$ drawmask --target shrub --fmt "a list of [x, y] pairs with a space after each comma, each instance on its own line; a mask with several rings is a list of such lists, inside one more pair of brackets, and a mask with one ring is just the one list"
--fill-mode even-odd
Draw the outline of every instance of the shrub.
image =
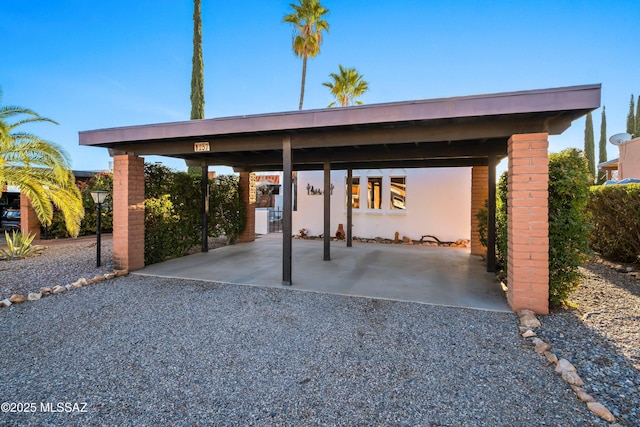
[[559, 305], [567, 300], [570, 294], [576, 290], [579, 285], [581, 277], [578, 267], [586, 261], [586, 255], [589, 251], [588, 242], [588, 231], [589, 227], [585, 212], [589, 195], [589, 187], [591, 180], [586, 159], [580, 151], [575, 149], [567, 149], [549, 156], [549, 297], [551, 305]]
[[[569, 149], [549, 156], [549, 300], [552, 305], [561, 305], [578, 286], [581, 277], [578, 268], [586, 259], [585, 254], [589, 252], [588, 241], [588, 224], [585, 211], [589, 193], [590, 178], [586, 161], [580, 150]], [[499, 275], [505, 279], [507, 275], [507, 214], [507, 172], [500, 177], [497, 187], [496, 204], [496, 265]], [[477, 214], [480, 223], [478, 230], [481, 235], [481, 240], [486, 246], [487, 208]]]
[[[175, 172], [160, 164], [146, 164], [145, 172], [145, 265], [162, 261], [170, 257], [177, 257], [185, 255], [193, 248], [201, 244], [201, 212], [202, 208], [201, 175], [191, 174], [183, 172]], [[239, 192], [239, 179], [235, 176], [220, 176], [213, 180], [209, 180], [210, 194], [208, 235], [214, 237], [225, 235], [228, 243], [233, 243], [244, 229], [245, 213]]]
[[211, 186], [209, 211], [209, 235], [213, 237], [225, 236], [228, 244], [234, 243], [245, 228], [245, 209], [241, 199], [241, 195], [239, 189], [239, 177], [231, 175], [223, 175], [218, 177], [214, 180], [215, 184]]
[[31, 245], [35, 235], [30, 235], [24, 236], [21, 232], [15, 231], [10, 234], [9, 232], [5, 232], [5, 237], [7, 245], [7, 250], [0, 248], [0, 255], [9, 260], [21, 259], [32, 255], [38, 251]]
[[592, 249], [599, 252], [605, 257], [618, 262], [637, 262], [640, 254], [640, 184], [628, 184], [624, 185], [596, 186], [591, 188], [587, 211], [592, 227], [590, 231], [590, 245]]
[[[496, 201], [496, 270], [501, 279], [506, 279], [507, 271], [507, 185], [508, 175], [505, 171], [499, 179], [497, 184]], [[477, 215], [478, 221], [478, 230], [481, 244], [486, 247], [488, 242], [488, 200], [485, 200], [484, 206], [479, 211]]]

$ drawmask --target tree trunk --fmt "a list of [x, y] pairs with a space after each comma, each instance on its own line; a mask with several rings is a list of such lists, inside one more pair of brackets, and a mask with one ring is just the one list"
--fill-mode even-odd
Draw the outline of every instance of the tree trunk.
[[305, 87], [307, 62], [308, 57], [304, 54], [303, 59], [302, 77], [301, 82], [301, 90], [300, 97], [299, 110], [302, 110], [303, 104]]

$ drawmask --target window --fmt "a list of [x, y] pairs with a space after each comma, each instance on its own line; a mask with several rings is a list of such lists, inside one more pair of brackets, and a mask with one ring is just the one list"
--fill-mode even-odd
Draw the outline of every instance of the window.
[[368, 209], [377, 210], [382, 209], [382, 177], [369, 177], [367, 184], [367, 205]]
[[[352, 205], [353, 209], [360, 209], [360, 177], [352, 177]], [[346, 188], [346, 196], [345, 203], [348, 204], [348, 185]]]
[[406, 210], [406, 177], [390, 177], [390, 205], [392, 210]]

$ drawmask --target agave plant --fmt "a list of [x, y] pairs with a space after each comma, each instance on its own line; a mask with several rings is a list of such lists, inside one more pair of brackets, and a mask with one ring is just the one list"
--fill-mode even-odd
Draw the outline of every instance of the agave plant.
[[32, 255], [38, 252], [38, 249], [32, 246], [35, 235], [27, 235], [25, 236], [20, 232], [15, 231], [11, 233], [5, 231], [5, 237], [7, 245], [7, 250], [0, 248], [0, 253], [5, 259], [12, 260], [21, 259]]

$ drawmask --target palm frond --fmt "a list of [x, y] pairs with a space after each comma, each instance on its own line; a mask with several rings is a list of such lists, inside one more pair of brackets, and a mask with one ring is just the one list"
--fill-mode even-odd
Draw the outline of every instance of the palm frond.
[[[15, 106], [0, 107], [0, 182], [17, 186], [24, 197], [28, 198], [41, 223], [50, 226], [53, 215], [53, 205], [62, 211], [68, 231], [73, 236], [77, 236], [81, 220], [84, 214], [81, 195], [75, 184], [75, 179], [70, 169], [69, 155], [58, 145], [42, 139], [30, 133], [15, 131], [18, 127], [28, 123], [39, 122], [57, 123], [53, 120], [39, 115], [31, 110]], [[6, 118], [20, 116], [28, 116], [11, 123], [7, 122]], [[2, 92], [0, 87], [0, 100]]]

